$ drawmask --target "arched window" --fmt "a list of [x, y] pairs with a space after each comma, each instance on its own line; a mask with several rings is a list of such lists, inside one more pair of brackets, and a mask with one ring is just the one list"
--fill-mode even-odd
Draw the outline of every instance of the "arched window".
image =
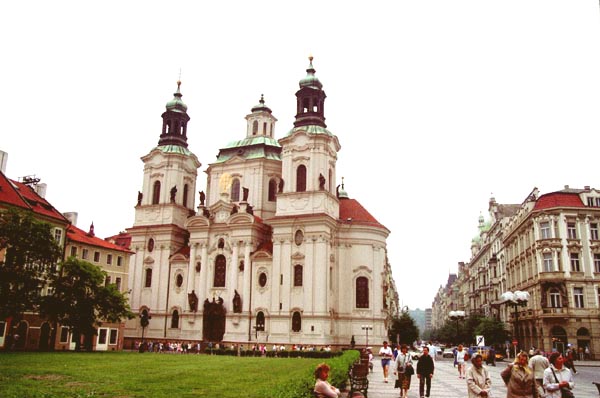
[[364, 277], [358, 277], [356, 280], [356, 308], [369, 308], [369, 283], [368, 278]]
[[549, 299], [550, 307], [553, 308], [558, 308], [562, 307], [561, 298], [561, 296], [559, 290], [555, 288], [553, 288], [549, 290]]
[[302, 323], [301, 320], [301, 316], [300, 312], [296, 311], [295, 311], [292, 316], [292, 331], [295, 332], [300, 332], [301, 330]]
[[183, 284], [183, 276], [182, 274], [178, 274], [176, 277], [176, 285], [177, 287], [181, 287]]
[[148, 288], [149, 287], [151, 287], [152, 279], [152, 270], [151, 268], [147, 268], [146, 270], [145, 279], [145, 284], [144, 286]]
[[256, 322], [255, 326], [257, 331], [264, 331], [265, 329], [265, 317], [263, 312], [261, 311], [260, 310], [257, 314], [256, 318]]
[[232, 181], [231, 192], [231, 201], [236, 202], [240, 200], [240, 182], [237, 178]]
[[302, 265], [298, 265], [300, 264], [294, 266], [294, 286], [302, 286], [303, 284], [303, 269]]
[[258, 130], [258, 121], [254, 121], [253, 123], [252, 134], [255, 135], [257, 134]]
[[189, 189], [188, 184], [186, 184], [184, 185], [183, 194], [183, 206], [186, 207], [187, 207], [188, 201], [188, 193]]
[[305, 192], [306, 190], [306, 177], [307, 171], [305, 166], [304, 165], [300, 165], [297, 169], [296, 178], [296, 191], [299, 192]]
[[266, 136], [267, 130], [267, 124], [265, 121], [263, 124], [263, 134], [265, 134]]
[[171, 329], [172, 327], [174, 329], [179, 328], [179, 314], [177, 310], [174, 310], [172, 314], [171, 325]]
[[218, 255], [215, 260], [215, 264], [214, 279], [213, 287], [225, 287], [226, 271], [226, 260], [224, 255]]
[[276, 200], [277, 186], [277, 182], [275, 179], [271, 179], [269, 182], [268, 195], [268, 201], [270, 201], [272, 202]]
[[160, 199], [160, 195], [161, 185], [160, 181], [155, 181], [154, 186], [153, 184], [153, 189], [152, 204], [158, 204]]

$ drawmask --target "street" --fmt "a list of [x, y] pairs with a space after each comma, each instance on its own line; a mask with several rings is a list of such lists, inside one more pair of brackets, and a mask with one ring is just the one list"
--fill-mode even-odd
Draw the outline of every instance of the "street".
[[[436, 359], [434, 376], [432, 380], [431, 398], [463, 398], [467, 397], [466, 380], [458, 378], [458, 371], [453, 365], [453, 359]], [[583, 362], [577, 361], [575, 365], [578, 373], [574, 376], [576, 385], [573, 391], [577, 398], [595, 398], [599, 397], [598, 391], [592, 381], [600, 382], [600, 362], [587, 361]], [[374, 372], [370, 374], [368, 394], [370, 398], [399, 397], [399, 389], [394, 389], [394, 380], [393, 373], [390, 374], [389, 383], [383, 383], [383, 374], [379, 358], [375, 357], [374, 362]], [[500, 376], [500, 372], [508, 365], [509, 361], [498, 362], [496, 366], [487, 366], [492, 382], [492, 398], [506, 397], [506, 388]], [[408, 394], [409, 398], [419, 398], [419, 380], [413, 375], [410, 389]]]

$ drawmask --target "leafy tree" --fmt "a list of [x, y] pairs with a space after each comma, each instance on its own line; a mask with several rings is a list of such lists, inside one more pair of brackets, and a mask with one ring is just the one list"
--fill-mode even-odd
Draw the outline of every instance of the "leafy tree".
[[55, 293], [44, 298], [41, 307], [41, 314], [70, 328], [74, 336], [77, 350], [81, 349], [80, 344], [82, 334], [85, 340], [84, 346], [88, 350], [92, 350], [92, 338], [96, 331], [96, 327], [101, 325], [103, 321], [110, 322], [119, 322], [124, 318], [132, 319], [134, 315], [130, 310], [126, 296], [118, 291], [115, 284], [103, 285], [106, 273], [98, 267], [88, 262], [73, 258], [69, 258], [62, 266], [60, 274], [54, 275], [51, 279], [51, 285]]
[[402, 312], [399, 318], [393, 318], [391, 326], [388, 332], [388, 337], [391, 342], [397, 342], [397, 336], [399, 335], [400, 344], [406, 344], [411, 345], [414, 341], [418, 339], [419, 335], [419, 330], [411, 316], [406, 312]]
[[485, 341], [487, 345], [500, 345], [504, 343], [508, 338], [508, 333], [505, 328], [504, 323], [498, 320], [491, 318], [482, 318], [478, 326], [476, 327], [475, 332], [478, 335], [482, 335], [485, 337]]
[[49, 224], [34, 219], [31, 214], [10, 209], [0, 214], [0, 251], [5, 249], [5, 259], [0, 264], [0, 319], [11, 318], [15, 321], [20, 320], [24, 312], [36, 310], [40, 300], [39, 290], [45, 283], [45, 279], [56, 271], [56, 264], [62, 253], [60, 246], [55, 241]]

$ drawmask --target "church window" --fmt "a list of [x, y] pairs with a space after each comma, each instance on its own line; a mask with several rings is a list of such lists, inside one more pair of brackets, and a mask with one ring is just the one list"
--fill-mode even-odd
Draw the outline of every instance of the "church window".
[[240, 182], [237, 178], [232, 181], [231, 192], [231, 200], [234, 202], [238, 202], [240, 199]]
[[267, 124], [265, 121], [263, 124], [263, 134], [265, 134], [266, 136], [267, 130]]
[[273, 124], [270, 124], [270, 134], [269, 132], [270, 137], [273, 137]]
[[292, 331], [295, 332], [300, 332], [302, 324], [300, 312], [296, 311], [295, 311], [292, 316]]
[[153, 193], [152, 200], [152, 204], [157, 204], [159, 203], [160, 195], [161, 185], [160, 181], [155, 181], [153, 187]]
[[253, 123], [252, 134], [255, 135], [257, 134], [258, 130], [258, 121], [254, 121]]
[[358, 277], [356, 280], [356, 308], [369, 308], [369, 283], [368, 278], [364, 277]]
[[153, 269], [150, 268], [146, 269], [145, 279], [145, 283], [144, 287], [148, 288], [151, 287], [152, 279], [152, 270]]
[[299, 192], [305, 192], [306, 190], [306, 177], [307, 171], [305, 166], [304, 165], [300, 165], [297, 169], [296, 176], [296, 191]]
[[214, 279], [213, 287], [225, 287], [226, 271], [226, 260], [224, 255], [218, 255], [215, 260], [215, 264]]
[[298, 264], [294, 266], [294, 286], [298, 287], [303, 285], [303, 266]]
[[171, 328], [175, 329], [179, 328], [179, 314], [177, 310], [174, 310], [172, 314], [171, 323]]
[[303, 101], [303, 113], [309, 112], [308, 111], [310, 106], [309, 104], [309, 100], [308, 98], [304, 98]]
[[255, 324], [256, 331], [264, 331], [265, 329], [265, 317], [263, 312], [261, 311], [260, 310], [257, 314], [256, 319], [256, 326]]
[[176, 277], [176, 285], [177, 287], [181, 287], [183, 283], [183, 276], [180, 274], [179, 273]]
[[270, 201], [272, 202], [276, 200], [277, 184], [277, 183], [275, 179], [271, 179], [269, 182], [268, 193], [268, 201]]
[[297, 246], [299, 246], [303, 243], [304, 237], [303, 231], [299, 229], [295, 232], [294, 241]]
[[155, 243], [153, 238], [150, 238], [148, 242], [148, 251], [151, 252], [153, 251], [154, 247], [154, 245]]
[[186, 184], [184, 185], [183, 194], [183, 206], [186, 207], [187, 207], [188, 201], [188, 196], [189, 188], [188, 184]]
[[265, 287], [267, 283], [267, 277], [266, 273], [262, 272], [259, 276], [258, 282], [259, 280], [259, 286], [261, 287]]

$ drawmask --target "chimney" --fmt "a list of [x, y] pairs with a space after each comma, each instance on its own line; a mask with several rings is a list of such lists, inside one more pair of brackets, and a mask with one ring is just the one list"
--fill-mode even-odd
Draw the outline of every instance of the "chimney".
[[35, 185], [34, 188], [36, 192], [40, 197], [45, 198], [46, 195], [47, 185], [48, 184], [42, 183]]
[[4, 174], [6, 174], [6, 168], [8, 156], [8, 153], [5, 152], [0, 150], [0, 171]]
[[78, 214], [77, 212], [66, 212], [62, 215], [69, 220], [73, 226], [77, 226], [77, 222]]

